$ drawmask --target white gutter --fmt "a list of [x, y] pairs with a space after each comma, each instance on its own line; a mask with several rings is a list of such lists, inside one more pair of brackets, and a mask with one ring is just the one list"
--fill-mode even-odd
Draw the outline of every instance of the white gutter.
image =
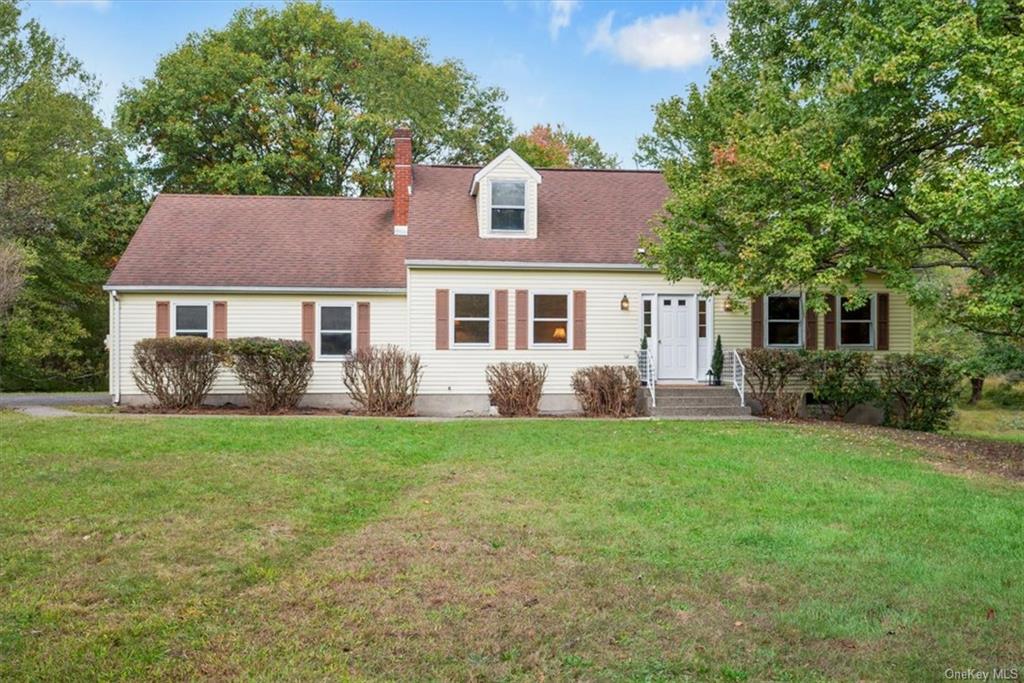
[[229, 286], [207, 285], [136, 285], [118, 286], [104, 285], [103, 289], [107, 291], [132, 292], [182, 292], [215, 293], [320, 293], [355, 295], [394, 295], [398, 296], [406, 294], [406, 288], [347, 288], [325, 287], [277, 286]]
[[497, 270], [528, 270], [541, 271], [552, 270], [575, 271], [600, 271], [657, 272], [657, 270], [641, 264], [633, 263], [582, 263], [560, 262], [531, 262], [509, 261], [432, 260], [406, 259], [406, 266], [411, 269], [474, 269]]

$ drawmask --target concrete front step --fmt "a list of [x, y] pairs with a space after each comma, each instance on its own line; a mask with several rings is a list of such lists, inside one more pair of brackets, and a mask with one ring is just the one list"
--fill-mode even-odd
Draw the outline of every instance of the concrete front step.
[[749, 407], [741, 407], [736, 405], [729, 407], [664, 407], [659, 403], [652, 412], [654, 417], [750, 417], [751, 413]]
[[737, 395], [736, 390], [730, 386], [712, 386], [690, 385], [657, 385], [656, 388], [657, 395]]
[[739, 398], [738, 394], [728, 395], [712, 395], [706, 396], [684, 395], [669, 395], [657, 394], [657, 406], [690, 407], [734, 407], [739, 406]]

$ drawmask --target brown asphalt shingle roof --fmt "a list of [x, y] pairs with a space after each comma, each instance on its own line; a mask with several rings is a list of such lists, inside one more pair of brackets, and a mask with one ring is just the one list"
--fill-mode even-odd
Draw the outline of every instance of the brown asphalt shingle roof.
[[650, 222], [660, 211], [669, 193], [661, 173], [557, 169], [540, 169], [543, 181], [538, 192], [538, 239], [479, 239], [474, 198], [468, 192], [477, 167], [414, 166], [408, 236], [394, 236], [390, 198], [351, 198], [161, 194], [157, 197], [107, 283], [111, 286], [226, 286], [365, 288], [405, 288], [405, 260], [510, 261], [549, 263], [633, 263], [640, 235], [650, 234]]
[[391, 199], [381, 198], [351, 198], [161, 194], [157, 197], [107, 283], [112, 286], [157, 285], [405, 288], [404, 238], [393, 235]]
[[513, 261], [581, 263], [633, 263], [640, 235], [650, 235], [650, 221], [660, 212], [669, 191], [659, 172], [558, 169], [539, 169], [542, 179], [538, 192], [538, 239], [482, 239], [478, 237], [475, 198], [468, 194], [476, 167], [414, 166], [407, 259]]

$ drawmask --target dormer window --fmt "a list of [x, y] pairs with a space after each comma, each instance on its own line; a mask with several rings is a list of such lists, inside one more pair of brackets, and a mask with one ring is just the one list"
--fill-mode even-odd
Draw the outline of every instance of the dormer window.
[[526, 183], [519, 181], [492, 181], [491, 186], [491, 230], [498, 231], [525, 232], [526, 202]]
[[538, 195], [542, 179], [541, 175], [513, 151], [508, 148], [475, 174], [470, 189], [470, 195], [475, 197], [479, 237], [486, 239], [536, 239], [538, 235]]

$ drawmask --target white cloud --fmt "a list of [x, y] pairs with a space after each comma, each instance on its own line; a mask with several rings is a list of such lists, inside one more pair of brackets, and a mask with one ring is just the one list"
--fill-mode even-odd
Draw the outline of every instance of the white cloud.
[[109, 9], [112, 4], [112, 0], [57, 0], [57, 5], [84, 6], [89, 7], [95, 10], [103, 12]]
[[716, 13], [700, 7], [684, 8], [674, 14], [642, 17], [627, 25], [617, 28], [613, 28], [614, 12], [607, 13], [598, 24], [587, 47], [588, 51], [601, 50], [611, 53], [623, 62], [646, 69], [663, 68], [680, 69], [703, 63], [710, 58], [712, 36], [723, 42], [728, 36], [727, 18], [721, 13]]
[[558, 35], [562, 29], [567, 28], [571, 23], [573, 14], [580, 6], [580, 0], [552, 0], [548, 3], [549, 17], [548, 29], [552, 40], [557, 39]]

